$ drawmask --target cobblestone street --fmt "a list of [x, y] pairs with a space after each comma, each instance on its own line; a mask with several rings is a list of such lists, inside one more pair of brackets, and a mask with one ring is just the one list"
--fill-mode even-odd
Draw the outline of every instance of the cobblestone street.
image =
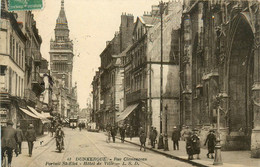
[[[172, 166], [193, 166], [186, 163], [171, 159], [148, 150], [145, 152], [139, 150], [139, 147], [129, 143], [122, 143], [118, 140], [114, 143], [106, 143], [106, 136], [102, 133], [88, 132], [84, 130], [80, 131], [78, 129], [72, 130], [73, 129], [64, 128], [65, 134], [65, 150], [62, 151], [62, 153], [58, 153], [55, 149], [55, 140], [51, 140], [50, 136], [44, 136], [43, 140], [39, 139], [35, 142], [35, 148], [32, 157], [29, 157], [28, 154], [27, 143], [23, 142], [22, 154], [17, 157], [14, 157], [12, 167], [38, 167], [51, 166], [60, 167], [64, 166], [68, 167], [77, 166], [90, 166], [99, 165], [96, 163], [100, 162], [100, 166], [138, 166], [143, 167], [150, 166], [165, 166], [163, 167]], [[102, 159], [102, 157], [106, 157], [105, 161], [101, 160], [102, 161], [90, 161], [96, 158]], [[43, 146], [39, 145], [40, 141], [44, 141], [42, 145]], [[141, 160], [133, 160], [133, 158], [137, 158]]]

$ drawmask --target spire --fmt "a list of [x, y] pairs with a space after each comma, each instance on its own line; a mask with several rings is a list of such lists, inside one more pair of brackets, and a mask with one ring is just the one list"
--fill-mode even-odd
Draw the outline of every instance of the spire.
[[61, 9], [64, 9], [64, 0], [61, 0]]
[[56, 28], [58, 24], [61, 25], [67, 25], [67, 21], [64, 8], [64, 0], [61, 0], [61, 9], [58, 17], [56, 21]]

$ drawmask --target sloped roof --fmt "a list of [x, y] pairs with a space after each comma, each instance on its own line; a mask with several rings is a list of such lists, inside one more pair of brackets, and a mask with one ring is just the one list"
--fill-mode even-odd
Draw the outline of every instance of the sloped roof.
[[60, 24], [67, 25], [67, 20], [64, 8], [64, 0], [62, 0], [61, 3], [61, 9], [58, 17], [56, 21], [56, 24]]
[[146, 16], [139, 16], [140, 21], [144, 24], [148, 26], [151, 25], [151, 26], [154, 25], [160, 21], [160, 18], [159, 18], [152, 16], [148, 16], [144, 15]]

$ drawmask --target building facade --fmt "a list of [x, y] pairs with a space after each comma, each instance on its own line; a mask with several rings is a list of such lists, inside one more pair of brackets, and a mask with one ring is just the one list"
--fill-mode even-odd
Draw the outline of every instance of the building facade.
[[61, 0], [61, 7], [59, 15], [56, 21], [56, 25], [54, 30], [55, 32], [55, 40], [51, 39], [50, 44], [50, 65], [51, 75], [54, 79], [55, 85], [54, 89], [55, 109], [54, 113], [58, 113], [64, 117], [69, 117], [71, 113], [78, 112], [77, 95], [76, 91], [78, 86], [73, 87], [72, 82], [73, 59], [74, 55], [73, 50], [73, 44], [69, 37], [69, 29], [64, 7], [64, 0]]
[[100, 111], [98, 111], [102, 113], [98, 114], [102, 117], [98, 119], [102, 121], [102, 126], [105, 126], [109, 124], [116, 124], [116, 118], [119, 111], [122, 107], [120, 109], [120, 99], [122, 104], [123, 94], [123, 75], [122, 58], [122, 54], [125, 49], [132, 44], [131, 34], [133, 33], [134, 19], [133, 15], [124, 13], [121, 17], [120, 31], [115, 33], [114, 37], [111, 41], [107, 41], [107, 45], [103, 52], [100, 55], [101, 61], [101, 65], [99, 73], [100, 79]]
[[[125, 110], [119, 118], [119, 120], [125, 119], [125, 123], [131, 125], [135, 129], [136, 135], [140, 126], [142, 126], [148, 134], [151, 126], [156, 127], [159, 132], [171, 134], [173, 127], [179, 125], [179, 78], [178, 73], [179, 63], [178, 59], [179, 55], [179, 38], [178, 34], [180, 27], [182, 8], [181, 3], [175, 2], [170, 2], [166, 4], [166, 8], [163, 15], [164, 19], [163, 34], [163, 58], [161, 62], [161, 30], [160, 15], [158, 9], [154, 5], [150, 14], [146, 13], [142, 16], [137, 17], [133, 34], [134, 43], [127, 52], [124, 61]], [[163, 70], [163, 83], [162, 87], [163, 91], [162, 96], [162, 111], [160, 112], [161, 109], [160, 102], [161, 73], [160, 68], [162, 63]]]
[[181, 66], [180, 70], [182, 87], [181, 102], [181, 124], [201, 128], [202, 140], [206, 139], [203, 133], [210, 128], [216, 128], [217, 120], [217, 110], [221, 110], [220, 111], [221, 142], [225, 149], [231, 150], [252, 149], [252, 157], [260, 157], [259, 147], [260, 143], [257, 139], [260, 135], [259, 102], [259, 59], [259, 15], [259, 1], [230, 1], [220, 0], [218, 1], [184, 1], [184, 8], [181, 32]]
[[[1, 97], [0, 101], [1, 109], [1, 121], [2, 125], [5, 125], [5, 120], [10, 119], [13, 121], [15, 126], [19, 123], [24, 131], [30, 123], [34, 124], [37, 134], [43, 134], [44, 124], [49, 121], [41, 114], [43, 107], [43, 103], [40, 98], [42, 93], [45, 89], [43, 79], [40, 75], [40, 71], [42, 62], [42, 57], [40, 52], [40, 48], [42, 41], [41, 36], [39, 35], [35, 20], [31, 11], [27, 11], [7, 12], [7, 2], [4, 0], [1, 6], [1, 54], [0, 58], [1, 72]], [[50, 104], [46, 104], [47, 107]]]

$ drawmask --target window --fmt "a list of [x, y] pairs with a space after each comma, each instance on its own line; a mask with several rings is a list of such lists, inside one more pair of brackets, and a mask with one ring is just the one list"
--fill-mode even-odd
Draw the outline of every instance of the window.
[[12, 52], [13, 47], [12, 42], [12, 38], [13, 38], [11, 34], [10, 36], [10, 56], [13, 57], [13, 50]]
[[0, 65], [0, 76], [4, 76], [5, 75], [5, 71], [7, 66]]
[[17, 95], [20, 96], [20, 77], [18, 75], [18, 91]]
[[21, 63], [21, 67], [24, 68], [24, 50], [22, 48], [22, 54]]
[[24, 82], [22, 78], [21, 81], [21, 97], [23, 97], [23, 92], [24, 94], [23, 90], [24, 86]]
[[13, 59], [15, 59], [15, 39], [13, 37], [12, 42], [13, 40], [12, 47], [13, 47], [12, 52], [13, 52], [12, 55]]
[[18, 49], [19, 51], [18, 46], [18, 42], [16, 42], [16, 55], [15, 62], [18, 62]]
[[12, 94], [12, 75], [13, 73], [11, 68], [9, 68], [9, 93]]
[[18, 65], [21, 66], [21, 58], [22, 60], [21, 51], [21, 46], [19, 46], [19, 52], [18, 61]]

